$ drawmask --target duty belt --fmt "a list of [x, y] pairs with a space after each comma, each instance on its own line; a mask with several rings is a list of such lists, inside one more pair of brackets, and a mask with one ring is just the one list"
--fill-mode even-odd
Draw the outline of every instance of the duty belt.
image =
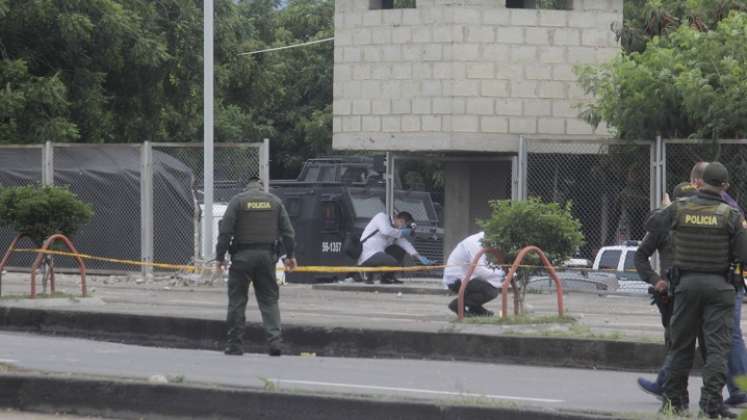
[[274, 252], [275, 248], [275, 244], [257, 243], [241, 243], [236, 245], [236, 251], [249, 250], [264, 250]]

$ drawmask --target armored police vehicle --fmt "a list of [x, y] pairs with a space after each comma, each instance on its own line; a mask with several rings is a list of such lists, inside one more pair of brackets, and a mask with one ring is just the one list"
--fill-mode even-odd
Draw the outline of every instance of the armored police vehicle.
[[[271, 181], [271, 191], [282, 199], [291, 218], [296, 232], [296, 256], [300, 265], [350, 266], [356, 263], [343, 253], [343, 243], [347, 235], [358, 237], [373, 216], [385, 210], [384, 159], [365, 157], [328, 157], [308, 160], [295, 180]], [[395, 211], [406, 211], [412, 214], [416, 224], [413, 244], [420, 254], [438, 262], [443, 261], [443, 231], [440, 227], [437, 213], [429, 192], [402, 190], [400, 180], [395, 178]], [[344, 279], [348, 273], [288, 273], [288, 282], [324, 282]]]
[[[284, 202], [296, 232], [296, 256], [300, 265], [343, 266], [357, 265], [355, 261], [346, 256], [342, 250], [346, 236], [359, 237], [371, 218], [380, 212], [385, 212], [384, 158], [375, 157], [345, 157], [310, 158], [304, 165], [297, 179], [271, 181], [270, 190]], [[420, 254], [436, 262], [443, 262], [443, 229], [439, 227], [438, 213], [428, 192], [402, 189], [400, 179], [395, 177], [395, 210], [411, 212], [415, 221], [415, 239], [410, 240]], [[244, 189], [243, 183], [235, 180], [215, 180], [214, 233], [217, 240], [218, 223], [230, 198]], [[351, 273], [339, 272], [324, 273], [288, 273], [286, 281], [303, 283], [332, 282], [344, 279]], [[440, 272], [429, 272], [422, 275], [441, 276]]]

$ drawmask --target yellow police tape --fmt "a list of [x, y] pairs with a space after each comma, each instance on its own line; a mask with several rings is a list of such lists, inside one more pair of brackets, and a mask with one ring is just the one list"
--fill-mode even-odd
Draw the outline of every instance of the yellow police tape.
[[[14, 250], [15, 252], [32, 253], [39, 253], [53, 255], [74, 257], [88, 260], [114, 263], [118, 264], [150, 267], [167, 269], [172, 270], [181, 270], [189, 272], [197, 272], [203, 268], [193, 265], [175, 264], [147, 262], [137, 260], [119, 259], [103, 257], [80, 253], [74, 253], [65, 251], [24, 248]], [[370, 267], [348, 266], [300, 266], [292, 270], [285, 269], [285, 271], [316, 273], [337, 273], [360, 272], [416, 272], [436, 270], [445, 268], [445, 265], [430, 265], [428, 266], [396, 267]]]
[[170, 264], [164, 263], [145, 262], [137, 260], [118, 259], [105, 257], [101, 257], [85, 254], [53, 250], [33, 249], [15, 249], [14, 252], [33, 253], [40, 253], [44, 254], [74, 257], [89, 260], [108, 262], [126, 265], [147, 266], [157, 268], [161, 268], [175, 270], [184, 270], [192, 272], [199, 270], [199, 267], [191, 265]]
[[[138, 260], [118, 259], [114, 258], [102, 257], [86, 254], [69, 252], [54, 250], [47, 250], [26, 248], [24, 249], [15, 249], [14, 252], [33, 253], [40, 253], [44, 254], [74, 257], [89, 260], [107, 262], [125, 265], [129, 265], [151, 267], [172, 270], [181, 270], [189, 272], [199, 272], [206, 268], [194, 265], [176, 264], [149, 262], [145, 262]], [[278, 269], [278, 271], [294, 272], [299, 273], [340, 273], [363, 272], [422, 272], [438, 270], [449, 267], [449, 265], [428, 265], [426, 266], [394, 267], [390, 266], [372, 267], [350, 266], [299, 266], [292, 270], [285, 269], [285, 270]], [[616, 272], [619, 270], [609, 269], [575, 268], [575, 266], [572, 271]], [[520, 268], [545, 268], [544, 266], [526, 265], [519, 265]], [[508, 268], [512, 265], [499, 265], [503, 268]], [[636, 270], [624, 270], [628, 272], [636, 272]], [[470, 264], [460, 265], [465, 266]]]

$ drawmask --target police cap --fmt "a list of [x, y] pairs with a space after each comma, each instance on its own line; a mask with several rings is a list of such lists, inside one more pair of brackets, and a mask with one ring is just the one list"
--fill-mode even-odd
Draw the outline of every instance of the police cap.
[[697, 191], [695, 187], [689, 182], [682, 182], [674, 188], [672, 196], [675, 200], [680, 198], [687, 197], [693, 195]]
[[728, 171], [726, 167], [719, 162], [710, 162], [706, 167], [703, 174], [703, 181], [707, 184], [714, 186], [719, 187], [723, 184], [728, 182]]

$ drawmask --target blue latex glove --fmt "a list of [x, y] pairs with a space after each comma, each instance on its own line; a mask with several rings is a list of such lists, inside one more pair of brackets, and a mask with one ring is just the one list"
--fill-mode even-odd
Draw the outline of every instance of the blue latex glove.
[[401, 237], [408, 237], [412, 235], [412, 229], [410, 228], [401, 228], [400, 231]]
[[420, 263], [423, 265], [432, 265], [433, 263], [433, 261], [428, 258], [424, 256], [419, 256], [418, 258]]

